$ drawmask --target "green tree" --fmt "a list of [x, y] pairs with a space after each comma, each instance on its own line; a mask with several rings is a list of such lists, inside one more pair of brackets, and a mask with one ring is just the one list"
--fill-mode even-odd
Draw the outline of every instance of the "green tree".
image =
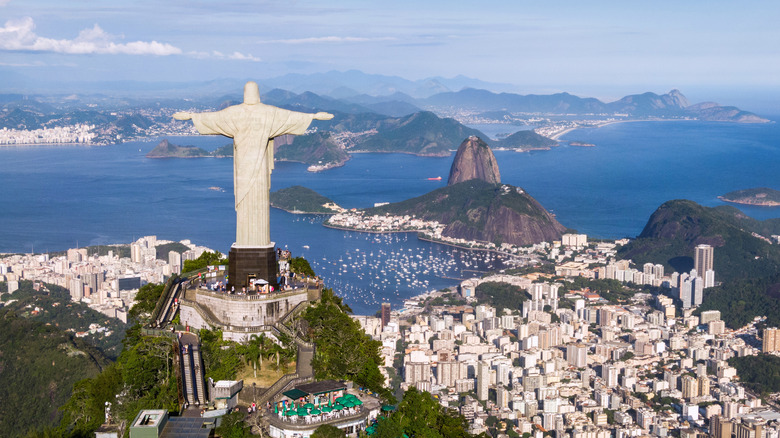
[[311, 277], [315, 277], [316, 275], [309, 263], [305, 258], [301, 257], [295, 257], [290, 260], [290, 270], [294, 273]]
[[93, 431], [103, 422], [105, 403], [110, 401], [115, 418], [131, 421], [139, 411], [152, 406], [172, 411], [178, 410], [178, 386], [174, 371], [174, 361], [175, 349], [170, 339], [157, 337], [140, 337], [135, 345], [122, 352], [118, 360], [94, 378], [83, 380], [77, 383], [70, 398], [62, 407], [63, 416], [60, 428], [63, 435], [76, 436], [91, 436]]
[[262, 368], [262, 361], [268, 345], [271, 341], [262, 332], [259, 336], [254, 334], [250, 336], [249, 341], [244, 345], [243, 354], [248, 363], [252, 363], [255, 379], [257, 376], [257, 370]]
[[346, 433], [342, 430], [334, 426], [325, 424], [318, 427], [314, 432], [311, 437], [314, 438], [342, 438], [346, 437]]
[[223, 380], [234, 380], [241, 366], [241, 352], [243, 348], [235, 342], [222, 339], [224, 338], [221, 330], [200, 329], [199, 334], [201, 345], [201, 353], [204, 363], [205, 372], [204, 377], [211, 377], [214, 381]]
[[240, 412], [234, 412], [222, 417], [220, 426], [216, 428], [215, 432], [217, 436], [224, 438], [249, 438], [252, 436], [248, 426], [244, 420], [244, 413]]
[[[116, 362], [107, 367], [98, 375], [90, 379], [82, 380], [75, 384], [72, 395], [61, 408], [63, 415], [59, 430], [62, 436], [79, 437], [93, 436], [95, 431], [104, 420], [104, 411], [106, 402], [112, 403], [112, 410], [115, 420], [132, 421], [140, 410], [145, 409], [151, 406], [172, 411], [178, 411], [178, 384], [175, 374], [175, 358], [177, 354], [174, 341], [165, 337], [144, 336], [140, 324], [136, 323], [132, 328], [128, 329], [123, 343], [124, 347]], [[139, 315], [150, 314], [156, 302], [155, 295], [159, 297], [161, 290], [155, 291], [160, 285], [151, 285], [145, 291], [141, 301], [131, 309], [132, 314]]]
[[359, 324], [348, 315], [349, 307], [342, 303], [342, 299], [326, 288], [322, 294], [320, 302], [316, 305], [308, 308], [303, 316], [308, 324], [310, 337], [315, 343], [317, 347], [312, 363], [317, 379], [346, 379], [355, 381], [358, 385], [366, 387], [380, 394], [388, 400], [393, 399], [388, 389], [384, 387], [384, 380], [377, 368], [382, 362], [379, 352], [382, 343], [373, 340], [363, 331]]
[[452, 438], [469, 437], [466, 420], [455, 412], [446, 410], [434, 400], [428, 392], [421, 392], [414, 388], [410, 388], [405, 394], [395, 413], [389, 418], [379, 423], [377, 429], [377, 436], [381, 438], [390, 437], [397, 437], [405, 434], [411, 437], [442, 438]]
[[138, 321], [148, 321], [157, 304], [158, 301], [164, 290], [165, 286], [164, 284], [147, 283], [140, 288], [135, 298], [135, 304], [128, 313], [131, 318]]
[[183, 272], [191, 272], [200, 270], [206, 268], [207, 266], [220, 265], [228, 265], [228, 259], [224, 258], [222, 254], [218, 251], [212, 252], [206, 251], [194, 260], [185, 260], [183, 268]]
[[728, 361], [731, 366], [735, 367], [742, 383], [752, 390], [762, 394], [767, 394], [780, 391], [780, 357], [767, 354], [763, 354], [755, 356], [734, 357]]
[[495, 307], [498, 314], [502, 313], [504, 309], [515, 310], [521, 309], [523, 301], [528, 300], [528, 295], [524, 290], [517, 286], [504, 283], [492, 282], [485, 282], [477, 286], [475, 293], [478, 303], [485, 303]]

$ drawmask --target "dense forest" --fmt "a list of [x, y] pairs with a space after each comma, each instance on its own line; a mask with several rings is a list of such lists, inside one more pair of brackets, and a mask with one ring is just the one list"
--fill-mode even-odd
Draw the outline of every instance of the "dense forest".
[[[72, 333], [81, 333], [82, 339], [99, 349], [103, 354], [112, 359], [117, 357], [122, 347], [122, 341], [127, 325], [118, 319], [109, 317], [92, 309], [83, 303], [71, 301], [69, 290], [53, 284], [40, 283], [37, 291], [33, 282], [28, 280], [21, 280], [18, 288], [13, 294], [6, 294], [2, 295], [2, 301], [6, 303], [6, 309], [23, 316], [29, 320], [48, 324], [65, 331]], [[90, 330], [90, 324], [97, 324], [105, 329], [100, 331]]]
[[735, 329], [745, 326], [756, 316], [767, 316], [766, 324], [771, 327], [780, 326], [780, 274], [776, 274], [771, 277], [765, 278], [751, 278], [725, 283], [719, 286], [705, 290], [703, 303], [697, 310], [698, 314], [706, 310], [717, 310], [721, 311], [721, 317], [728, 327]]
[[306, 310], [303, 317], [307, 324], [309, 337], [317, 346], [312, 365], [317, 379], [347, 379], [380, 394], [386, 400], [395, 401], [388, 388], [384, 388], [384, 378], [378, 369], [382, 361], [380, 355], [381, 342], [372, 340], [362, 329], [359, 323], [350, 317], [351, 310], [331, 289], [323, 289], [321, 301]]
[[17, 309], [9, 306], [0, 310], [0, 396], [0, 436], [7, 437], [21, 436], [29, 429], [41, 429], [57, 423], [62, 415], [57, 409], [69, 399], [74, 384], [81, 379], [96, 376], [110, 361], [95, 347], [50, 324], [32, 320]]
[[780, 392], [780, 357], [764, 354], [753, 356], [735, 357], [728, 360], [729, 364], [737, 369], [740, 380], [745, 386], [758, 393], [765, 395], [772, 393]]
[[449, 410], [440, 405], [428, 392], [421, 392], [412, 386], [405, 394], [396, 411], [386, 419], [379, 422], [374, 436], [378, 438], [394, 438], [402, 436], [437, 438], [449, 438], [472, 437], [468, 432], [466, 420], [454, 410]]
[[484, 282], [477, 286], [475, 293], [478, 303], [483, 304], [488, 304], [496, 308], [497, 315], [502, 315], [505, 308], [514, 311], [522, 310], [522, 303], [530, 297], [521, 287], [505, 283], [491, 282]]

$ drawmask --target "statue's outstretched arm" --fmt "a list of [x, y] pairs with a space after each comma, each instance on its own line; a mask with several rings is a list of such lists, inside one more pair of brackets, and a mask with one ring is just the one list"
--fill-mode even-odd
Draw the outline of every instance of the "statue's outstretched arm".
[[173, 114], [173, 118], [177, 120], [188, 120], [192, 119], [192, 117], [193, 113], [187, 112], [178, 112]]
[[315, 114], [314, 114], [313, 118], [317, 120], [330, 120], [334, 118], [334, 115], [326, 112], [319, 112]]

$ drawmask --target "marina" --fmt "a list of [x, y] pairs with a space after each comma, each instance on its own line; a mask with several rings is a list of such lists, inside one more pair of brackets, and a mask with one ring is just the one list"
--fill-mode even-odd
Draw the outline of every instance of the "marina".
[[[295, 248], [288, 248], [296, 255], [304, 256], [318, 275], [323, 278], [326, 286], [338, 291], [357, 314], [374, 314], [382, 302], [389, 302], [396, 306], [406, 299], [429, 291], [442, 289], [455, 285], [462, 279], [483, 275], [488, 272], [505, 269], [507, 257], [499, 254], [459, 249], [419, 240], [414, 233], [371, 233], [331, 230], [343, 234], [344, 248], [342, 252], [322, 252], [315, 242]], [[300, 218], [314, 224], [324, 220], [320, 215]]]

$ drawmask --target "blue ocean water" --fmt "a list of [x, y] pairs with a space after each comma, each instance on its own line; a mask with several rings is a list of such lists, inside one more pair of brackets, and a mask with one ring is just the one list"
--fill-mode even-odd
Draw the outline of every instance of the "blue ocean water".
[[[188, 239], [226, 253], [235, 236], [231, 159], [148, 159], [143, 156], [157, 144], [158, 139], [104, 147], [60, 146], [1, 147], [0, 154], [0, 252], [43, 252], [96, 244], [126, 243], [146, 234], [172, 240]], [[503, 181], [524, 188], [554, 214], [563, 225], [596, 237], [613, 238], [638, 235], [652, 212], [666, 200], [684, 198], [709, 206], [722, 205], [717, 196], [736, 189], [765, 186], [780, 189], [780, 128], [777, 124], [753, 125], [701, 122], [637, 122], [573, 131], [562, 138], [593, 143], [596, 147], [561, 146], [551, 150], [526, 153], [496, 151]], [[271, 209], [272, 236], [277, 244], [309, 259], [328, 284], [341, 292], [357, 313], [374, 313], [383, 299], [399, 305], [401, 299], [428, 290], [454, 285], [457, 280], [488, 268], [480, 255], [416, 240], [413, 234], [374, 235], [344, 232], [321, 227], [322, 217], [292, 214]], [[344, 167], [314, 174], [298, 163], [277, 163], [272, 178], [273, 191], [296, 184], [306, 186], [347, 207], [365, 207], [377, 202], [393, 202], [420, 195], [445, 185], [452, 158], [426, 158], [400, 154], [355, 154]], [[230, 142], [225, 138], [205, 136], [171, 139], [175, 144], [191, 144], [211, 150]], [[780, 208], [739, 207], [749, 215], [759, 219], [780, 216]], [[426, 180], [441, 175], [442, 181]]]

